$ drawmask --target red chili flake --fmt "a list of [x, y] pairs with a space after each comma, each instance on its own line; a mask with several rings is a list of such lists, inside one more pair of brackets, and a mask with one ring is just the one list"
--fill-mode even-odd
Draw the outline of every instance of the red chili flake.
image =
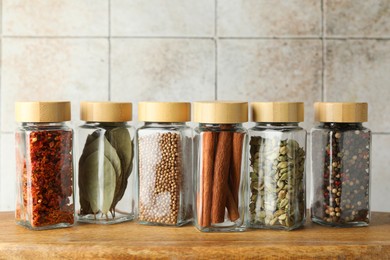
[[22, 189], [22, 201], [18, 200], [16, 212], [16, 216], [17, 220], [29, 221], [32, 227], [38, 227], [49, 226], [64, 223], [73, 224], [74, 220], [74, 208], [72, 196], [73, 194], [73, 175], [72, 152], [72, 131], [55, 130], [53, 131], [34, 131], [27, 135], [29, 144], [27, 148], [25, 159], [17, 159], [18, 168], [23, 168], [19, 188]]

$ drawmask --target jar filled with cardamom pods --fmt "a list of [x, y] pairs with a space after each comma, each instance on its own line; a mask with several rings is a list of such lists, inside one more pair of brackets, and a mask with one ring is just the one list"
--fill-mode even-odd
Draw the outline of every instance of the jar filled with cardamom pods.
[[246, 148], [247, 146], [247, 131], [241, 124], [248, 121], [248, 102], [222, 102], [212, 101], [210, 102], [194, 102], [194, 121], [200, 124], [195, 129], [194, 146], [195, 168], [195, 195], [194, 211], [196, 212], [195, 222], [196, 226], [200, 231], [209, 232], [215, 232], [244, 231], [246, 228], [245, 217], [246, 201], [245, 192], [247, 188], [246, 174], [247, 156]]
[[251, 102], [252, 119], [256, 124], [254, 127], [249, 129], [249, 203], [249, 227], [254, 228], [278, 229], [285, 230], [292, 230], [303, 226], [306, 214], [305, 183], [306, 132], [299, 124], [304, 121], [304, 104], [301, 102]]
[[71, 102], [65, 101], [40, 102], [15, 102], [15, 114], [16, 120], [19, 124], [15, 133], [16, 155], [16, 208], [15, 213], [16, 223], [33, 230], [41, 230], [66, 227], [74, 225], [74, 215], [73, 160], [73, 130], [67, 123], [71, 118]]
[[131, 220], [135, 218], [136, 212], [136, 181], [134, 153], [135, 139], [135, 128], [128, 122], [132, 120], [132, 103], [102, 102], [82, 102], [80, 109], [81, 120], [86, 122], [78, 128], [79, 149], [78, 164], [78, 170], [76, 180], [78, 184], [76, 206], [77, 217], [79, 222], [102, 224], [113, 224]]
[[185, 123], [191, 120], [191, 104], [184, 102], [140, 102], [138, 105], [138, 120], [146, 123], [137, 130], [138, 150], [138, 175], [139, 179], [138, 190], [138, 198], [139, 212], [138, 219], [139, 223], [149, 225], [176, 226], [181, 226], [191, 221], [192, 217], [192, 129]]
[[369, 205], [370, 183], [370, 163], [371, 131], [362, 124], [368, 120], [368, 103], [342, 103], [320, 102], [315, 104], [315, 119], [320, 124], [311, 130], [311, 152], [312, 174], [311, 209], [311, 218], [313, 222], [328, 226], [346, 227], [355, 226], [367, 226], [370, 221], [370, 209]]

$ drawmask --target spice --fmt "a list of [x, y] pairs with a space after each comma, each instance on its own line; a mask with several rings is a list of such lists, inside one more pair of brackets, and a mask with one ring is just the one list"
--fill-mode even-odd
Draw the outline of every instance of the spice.
[[246, 129], [242, 127], [242, 123], [248, 121], [248, 102], [219, 101], [194, 102], [194, 121], [200, 124], [195, 128], [194, 147], [194, 160], [196, 172], [194, 176], [196, 181], [196, 220], [195, 224], [198, 229], [204, 232], [225, 231], [244, 231], [246, 227], [245, 222], [245, 207], [246, 201], [244, 193], [247, 189], [246, 176], [243, 174], [246, 169]]
[[[202, 165], [203, 169], [200, 176], [201, 184], [200, 196], [198, 199], [198, 224], [202, 227], [208, 227], [212, 224], [224, 223], [225, 219], [225, 210], [230, 221], [235, 222], [240, 216], [238, 207], [239, 189], [241, 178], [241, 163], [244, 135], [244, 133], [225, 131], [220, 132], [204, 131], [202, 134], [202, 155], [203, 161]], [[225, 127], [230, 128], [230, 126]]]
[[139, 120], [146, 122], [143, 126], [137, 130], [138, 148], [139, 185], [138, 188], [139, 194], [138, 198], [139, 212], [138, 216], [140, 224], [155, 225], [159, 225], [182, 226], [192, 220], [192, 205], [193, 201], [192, 196], [192, 129], [185, 123], [191, 120], [191, 104], [187, 102], [141, 102], [138, 104]]
[[[96, 130], [90, 135], [88, 135], [82, 154], [79, 161], [79, 176], [80, 212], [80, 216], [92, 214], [96, 217], [96, 214], [101, 213], [108, 221], [109, 217], [108, 212], [110, 212], [113, 219], [115, 218], [116, 208], [117, 203], [121, 200], [126, 190], [129, 177], [132, 171], [133, 163], [133, 144], [128, 130], [125, 126], [116, 127], [112, 124], [100, 124], [101, 129]], [[100, 175], [103, 168], [103, 176]]]
[[[320, 171], [322, 176], [318, 175], [313, 181], [322, 183], [321, 188], [317, 193], [316, 198], [312, 207], [312, 215], [322, 221], [333, 224], [344, 224], [360, 222], [369, 223], [369, 191], [370, 137], [369, 132], [362, 130], [357, 130], [350, 125], [346, 124], [340, 124], [336, 127], [328, 128], [330, 132], [324, 132], [322, 137], [326, 144], [322, 149], [323, 155], [323, 163], [321, 169], [315, 168], [314, 170]], [[322, 148], [314, 146], [315, 151]]]
[[368, 107], [367, 103], [333, 103], [321, 102], [315, 104], [316, 116], [316, 120], [320, 122], [319, 126], [313, 128], [311, 132], [312, 140], [312, 165], [313, 183], [311, 213], [311, 217], [314, 222], [324, 225], [341, 227], [346, 226], [367, 226], [370, 221], [369, 199], [370, 179], [370, 159], [371, 131], [363, 126], [361, 122], [366, 122], [368, 118]]
[[19, 153], [17, 153], [17, 163], [24, 165], [17, 168], [22, 169], [22, 173], [20, 186], [22, 194], [22, 200], [17, 204], [16, 217], [17, 221], [28, 221], [32, 228], [36, 228], [64, 223], [74, 224], [74, 209], [72, 197], [73, 193], [73, 177], [72, 154], [72, 131], [66, 131], [56, 130], [48, 131], [32, 131], [26, 134], [20, 132], [16, 133], [16, 139], [20, 146], [26, 136], [28, 150], [25, 158], [21, 158]]
[[304, 219], [305, 213], [304, 173], [305, 155], [304, 147], [303, 149], [296, 140], [292, 139], [281, 140], [277, 138], [269, 138], [257, 136], [252, 136], [250, 142], [250, 164], [251, 168], [250, 177], [250, 202], [249, 206], [250, 212], [250, 224], [255, 227], [258, 226], [277, 226], [289, 228], [296, 227], [300, 225]]
[[138, 137], [139, 157], [139, 178], [140, 182], [139, 191], [139, 219], [142, 221], [173, 225], [178, 222], [179, 208], [182, 177], [181, 153], [182, 153], [181, 147], [180, 134], [173, 132], [167, 132], [163, 133], [154, 133]]
[[15, 115], [16, 121], [21, 123], [15, 132], [16, 150], [17, 191], [15, 216], [17, 224], [36, 230], [65, 227], [71, 226], [74, 222], [73, 176], [73, 157], [72, 153], [73, 139], [73, 130], [67, 126], [65, 122], [70, 120], [70, 102], [15, 102]]

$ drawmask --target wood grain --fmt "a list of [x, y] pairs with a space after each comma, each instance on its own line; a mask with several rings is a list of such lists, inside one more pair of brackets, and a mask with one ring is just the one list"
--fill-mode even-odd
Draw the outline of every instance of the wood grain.
[[372, 213], [372, 226], [359, 228], [331, 228], [319, 226], [308, 222], [303, 229], [292, 231], [251, 230], [239, 233], [201, 233], [191, 226], [186, 226], [181, 228], [149, 226], [138, 225], [130, 222], [116, 225], [103, 225], [81, 224], [71, 228], [45, 231], [31, 231], [16, 225], [14, 221], [14, 214], [9, 212], [0, 214], [0, 228], [1, 232], [0, 245], [0, 259], [28, 259], [43, 258], [47, 259], [70, 258], [116, 258], [136, 259], [142, 258], [165, 259], [169, 258], [182, 259], [200, 259], [205, 258], [209, 259], [254, 258], [281, 259], [285, 258], [294, 259], [314, 258], [319, 259], [345, 258], [350, 259], [390, 259], [390, 213]]

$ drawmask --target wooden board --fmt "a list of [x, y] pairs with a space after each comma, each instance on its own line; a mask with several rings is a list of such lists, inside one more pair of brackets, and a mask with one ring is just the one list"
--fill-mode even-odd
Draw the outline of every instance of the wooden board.
[[325, 258], [349, 258], [390, 259], [390, 213], [372, 213], [372, 226], [359, 228], [331, 228], [319, 226], [308, 221], [303, 229], [292, 231], [251, 230], [240, 233], [201, 233], [191, 226], [187, 226], [179, 228], [138, 225], [130, 222], [114, 225], [103, 225], [81, 224], [71, 228], [43, 231], [31, 231], [16, 225], [14, 221], [14, 215], [9, 211], [0, 215], [0, 259], [21, 258], [42, 258], [46, 259], [63, 258], [147, 258], [162, 259], [167, 258], [184, 259], [188, 258], [197, 259], [201, 258], [216, 259], [243, 258], [255, 258], [266, 257], [270, 259], [287, 258], [291, 259], [314, 258], [318, 259]]

